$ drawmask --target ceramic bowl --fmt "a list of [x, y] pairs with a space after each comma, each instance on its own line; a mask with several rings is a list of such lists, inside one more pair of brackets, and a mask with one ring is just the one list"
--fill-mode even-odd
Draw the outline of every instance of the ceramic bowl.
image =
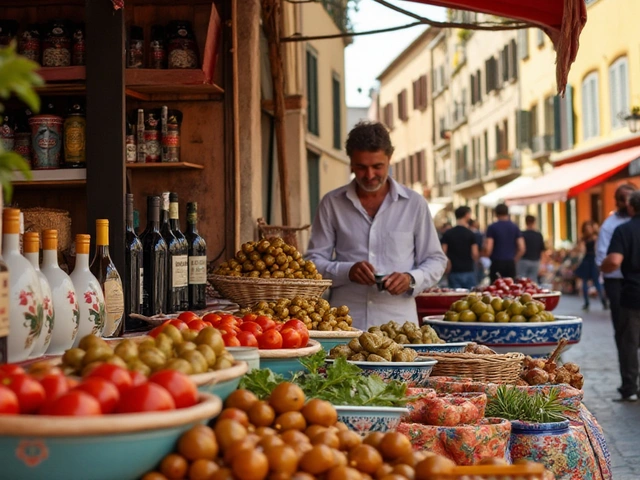
[[[418, 357], [414, 362], [378, 362], [356, 361], [348, 361], [361, 368], [364, 374], [368, 375], [375, 374], [386, 380], [397, 380], [405, 383], [410, 387], [420, 387], [425, 380], [429, 377], [433, 368], [437, 361], [427, 357]], [[326, 359], [327, 363], [333, 363], [334, 359]]]
[[249, 369], [247, 362], [241, 361], [236, 361], [232, 367], [220, 370], [193, 375], [189, 376], [197, 385], [199, 391], [219, 396], [224, 402], [229, 395], [237, 388], [242, 377], [246, 374]]
[[447, 292], [423, 292], [416, 297], [416, 304], [419, 315], [419, 318], [426, 315], [436, 315], [446, 313], [453, 303], [469, 295], [469, 290], [463, 289], [456, 289], [455, 291]]
[[351, 331], [327, 331], [309, 330], [310, 338], [320, 343], [321, 347], [327, 352], [336, 346], [348, 344], [352, 339], [360, 336], [364, 332], [355, 329]]
[[534, 294], [531, 297], [535, 300], [539, 300], [545, 304], [545, 310], [549, 311], [553, 311], [558, 305], [562, 294], [560, 291], [554, 291], [546, 293]]
[[410, 348], [416, 351], [420, 354], [429, 353], [460, 353], [464, 351], [469, 342], [451, 342], [453, 343], [431, 344], [409, 344], [403, 345], [407, 348]]
[[243, 361], [247, 363], [249, 367], [249, 371], [260, 368], [260, 357], [258, 348], [252, 347], [244, 347], [226, 347], [226, 350], [233, 356], [235, 360], [239, 361]]
[[275, 373], [290, 377], [295, 373], [302, 370], [303, 368], [299, 360], [304, 357], [310, 356], [320, 351], [321, 347], [320, 343], [312, 339], [310, 339], [306, 347], [295, 349], [275, 349], [271, 350], [263, 349], [259, 350], [260, 356], [260, 365], [262, 369], [269, 368]]
[[2, 478], [28, 480], [54, 479], [77, 480], [104, 480], [140, 478], [146, 472], [154, 469], [160, 460], [174, 449], [176, 442], [182, 433], [195, 424], [202, 423], [221, 412], [222, 404], [219, 397], [201, 392], [200, 403], [192, 407], [165, 412], [118, 414], [90, 417], [70, 417], [19, 415], [0, 415], [0, 461], [2, 465]]
[[423, 319], [425, 323], [432, 326], [440, 338], [448, 342], [473, 342], [487, 346], [499, 353], [518, 352], [535, 357], [546, 356], [552, 352], [561, 338], [566, 338], [568, 342], [567, 349], [576, 344], [580, 341], [582, 330], [582, 318], [573, 316], [566, 316], [556, 315], [556, 320], [551, 322], [523, 323], [450, 322], [443, 320], [443, 316], [430, 316]]
[[338, 416], [338, 421], [345, 423], [350, 429], [364, 436], [369, 433], [378, 431], [382, 432], [395, 431], [401, 422], [401, 418], [409, 412], [408, 408], [398, 407], [352, 406], [335, 406]]

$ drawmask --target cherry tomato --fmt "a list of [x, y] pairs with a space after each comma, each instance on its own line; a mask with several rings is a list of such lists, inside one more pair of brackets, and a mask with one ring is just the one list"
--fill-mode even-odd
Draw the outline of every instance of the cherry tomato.
[[113, 383], [118, 389], [121, 394], [132, 386], [132, 379], [128, 370], [119, 366], [111, 364], [103, 363], [94, 368], [85, 378], [90, 377], [100, 377]]
[[18, 414], [20, 410], [19, 405], [18, 397], [12, 390], [5, 386], [0, 385], [0, 414]]
[[243, 316], [243, 321], [246, 322], [252, 322], [256, 320], [258, 316], [257, 314], [252, 313], [248, 313]]
[[261, 336], [259, 340], [259, 349], [278, 349], [282, 348], [283, 342], [282, 336], [276, 329], [271, 329], [264, 332]]
[[132, 381], [131, 386], [134, 387], [142, 384], [147, 382], [147, 378], [144, 374], [139, 371], [134, 370], [129, 372]]
[[65, 376], [53, 373], [55, 374], [47, 374], [39, 380], [45, 391], [45, 399], [47, 402], [51, 402], [60, 396], [66, 393], [70, 389], [69, 384]]
[[158, 411], [175, 410], [175, 403], [170, 393], [163, 387], [154, 383], [148, 382], [129, 389], [122, 394], [120, 402], [116, 409], [116, 413], [128, 413]]
[[54, 401], [46, 406], [43, 413], [47, 415], [64, 416], [90, 416], [101, 415], [101, 410], [100, 403], [94, 397], [87, 393], [82, 391], [75, 390], [66, 393], [59, 397]]
[[167, 390], [175, 402], [175, 408], [184, 408], [192, 406], [196, 404], [198, 399], [198, 392], [195, 383], [186, 375], [174, 370], [162, 370], [152, 374], [149, 378], [149, 382], [159, 385]]
[[246, 331], [240, 331], [236, 337], [239, 342], [241, 346], [250, 347], [258, 347], [258, 341], [255, 335], [250, 332]]
[[216, 322], [221, 320], [221, 316], [215, 313], [207, 313], [207, 314], [203, 316], [202, 320], [206, 322], [209, 322], [213, 324]]
[[15, 374], [26, 374], [25, 370], [21, 367], [19, 365], [13, 364], [4, 364], [0, 365], [0, 378], [10, 375]]
[[302, 341], [301, 342], [301, 346], [304, 347], [307, 345], [309, 338], [309, 331], [306, 325], [302, 321], [295, 319], [291, 319], [284, 324], [284, 328], [293, 328], [299, 332], [301, 336]]
[[267, 316], [261, 315], [260, 314], [255, 321], [262, 329], [264, 333], [265, 332], [270, 329], [276, 328], [276, 324], [274, 320]]
[[301, 335], [297, 329], [291, 328], [283, 328], [281, 332], [282, 342], [282, 348], [302, 348], [302, 339]]
[[118, 389], [112, 382], [100, 377], [90, 377], [83, 380], [74, 390], [77, 391], [79, 390], [89, 394], [99, 402], [102, 415], [113, 412], [120, 399], [120, 394]]
[[252, 333], [256, 338], [260, 336], [263, 332], [262, 328], [260, 325], [253, 321], [245, 321], [240, 327], [241, 330], [247, 332]]
[[201, 320], [191, 320], [187, 325], [190, 330], [191, 330], [199, 331], [211, 325]]
[[187, 323], [194, 320], [200, 320], [201, 318], [195, 313], [191, 311], [186, 311], [181, 313], [180, 313], [177, 318]]
[[6, 386], [14, 392], [18, 398], [21, 414], [29, 414], [37, 412], [45, 400], [46, 396], [44, 387], [36, 380], [30, 376], [25, 374], [12, 374], [2, 378], [2, 384]]
[[226, 333], [222, 335], [222, 336], [225, 346], [228, 347], [241, 346], [241, 344], [237, 337], [234, 333]]

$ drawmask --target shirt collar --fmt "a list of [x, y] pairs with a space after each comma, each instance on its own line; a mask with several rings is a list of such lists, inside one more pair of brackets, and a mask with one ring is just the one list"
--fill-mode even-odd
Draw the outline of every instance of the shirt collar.
[[[408, 199], [409, 196], [401, 184], [396, 181], [389, 175], [388, 179], [390, 187], [388, 194], [394, 202], [400, 198]], [[356, 187], [356, 182], [354, 178], [348, 186], [345, 193], [346, 195], [352, 202], [359, 201], [357, 194]]]

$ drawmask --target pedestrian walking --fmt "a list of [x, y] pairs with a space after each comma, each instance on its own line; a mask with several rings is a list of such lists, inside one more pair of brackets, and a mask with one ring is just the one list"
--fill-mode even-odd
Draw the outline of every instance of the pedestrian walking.
[[447, 264], [427, 203], [423, 196], [395, 181], [389, 174], [390, 161], [394, 150], [387, 129], [379, 122], [361, 122], [352, 129], [346, 141], [346, 152], [350, 159], [351, 169], [355, 177], [350, 183], [326, 194], [319, 205], [312, 229], [307, 258], [314, 261], [319, 271], [324, 277], [332, 280], [331, 303], [338, 305], [348, 305], [355, 327], [362, 330], [393, 320], [418, 322], [417, 311], [414, 297], [426, 289], [436, 284], [441, 277]]
[[604, 295], [603, 289], [600, 280], [600, 272], [596, 264], [595, 255], [596, 244], [598, 237], [598, 227], [595, 221], [590, 220], [583, 222], [581, 229], [582, 236], [579, 242], [578, 248], [583, 257], [581, 262], [575, 270], [575, 275], [582, 280], [582, 289], [584, 301], [583, 310], [588, 311], [590, 307], [589, 290], [589, 282], [591, 282], [595, 288], [605, 311], [608, 307], [608, 303]]
[[490, 258], [491, 262], [490, 271], [490, 279], [492, 283], [499, 277], [510, 277], [512, 278], [516, 276], [516, 264], [525, 252], [525, 246], [521, 232], [517, 225], [510, 220], [508, 206], [505, 204], [498, 204], [494, 210], [497, 220], [487, 228], [484, 248], [486, 256]]
[[[484, 236], [480, 229], [479, 222], [475, 219], [471, 219], [469, 225], [470, 229], [473, 231], [476, 238], [476, 242], [479, 250], [479, 254], [483, 253], [482, 252], [484, 241]], [[483, 258], [479, 257], [478, 261], [475, 262], [476, 285], [481, 285], [486, 275], [485, 270], [486, 270], [483, 262]]]
[[519, 261], [517, 267], [518, 276], [539, 282], [540, 263], [542, 254], [546, 249], [545, 243], [542, 234], [536, 228], [536, 217], [528, 214], [525, 218], [526, 229], [522, 233], [525, 245], [525, 251], [522, 257]]
[[447, 256], [449, 260], [448, 269], [448, 286], [451, 288], [459, 288], [472, 289], [476, 284], [476, 276], [474, 267], [479, 258], [479, 252], [476, 237], [469, 227], [468, 227], [471, 215], [471, 209], [466, 206], [460, 206], [454, 212], [456, 219], [456, 226], [448, 230], [443, 234], [441, 242], [443, 251]]
[[621, 396], [617, 401], [638, 401], [638, 378], [639, 374], [638, 357], [638, 349], [640, 345], [640, 190], [631, 192], [628, 202], [632, 218], [615, 229], [606, 256], [601, 265], [602, 272], [611, 273], [619, 269], [623, 277], [620, 301], [620, 314], [617, 328], [619, 333], [617, 344], [619, 364], [622, 384], [619, 390]]

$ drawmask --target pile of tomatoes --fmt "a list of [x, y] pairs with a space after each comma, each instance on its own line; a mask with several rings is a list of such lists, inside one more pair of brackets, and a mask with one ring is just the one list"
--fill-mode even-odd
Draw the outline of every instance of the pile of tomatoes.
[[63, 416], [90, 416], [115, 413], [128, 413], [162, 411], [193, 406], [198, 402], [197, 387], [188, 376], [173, 370], [161, 370], [147, 378], [141, 373], [128, 370], [116, 365], [104, 363], [91, 370], [85, 377], [79, 380], [65, 376], [59, 368], [53, 367], [28, 373], [20, 365], [10, 364], [0, 365], [0, 414], [29, 414]]
[[283, 323], [274, 321], [271, 317], [263, 315], [247, 314], [243, 317], [238, 317], [228, 314], [208, 313], [201, 318], [193, 312], [182, 312], [177, 319], [169, 320], [150, 331], [149, 335], [155, 338], [167, 324], [173, 325], [180, 330], [189, 329], [199, 331], [210, 325], [221, 331], [225, 346], [230, 347], [238, 346], [255, 347], [262, 349], [292, 349], [306, 347], [309, 339], [309, 332], [305, 324], [301, 320], [293, 319]]

